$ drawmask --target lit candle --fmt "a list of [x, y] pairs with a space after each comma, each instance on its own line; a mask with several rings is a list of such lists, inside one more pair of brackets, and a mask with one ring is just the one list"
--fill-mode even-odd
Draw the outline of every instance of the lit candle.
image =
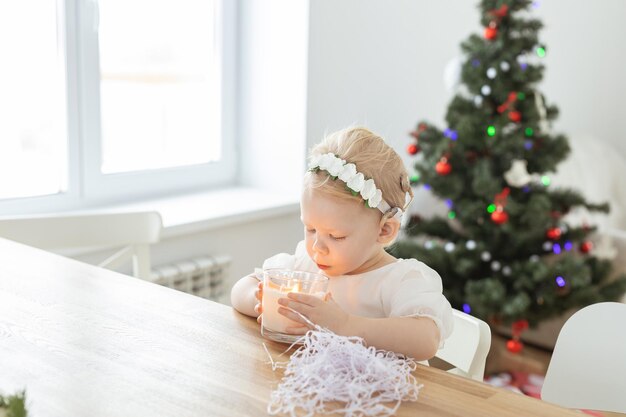
[[262, 323], [265, 328], [276, 332], [285, 333], [288, 326], [289, 327], [297, 326], [298, 323], [286, 317], [278, 312], [279, 305], [277, 299], [287, 297], [288, 292], [298, 292], [300, 286], [297, 282], [296, 288], [288, 287], [281, 287], [271, 282], [264, 284], [262, 305], [263, 313]]
[[278, 312], [279, 306], [278, 299], [287, 297], [288, 293], [293, 292], [309, 294], [317, 297], [323, 299], [326, 295], [328, 284], [328, 278], [322, 275], [299, 271], [283, 270], [268, 270], [264, 271], [264, 279], [262, 305], [262, 325], [265, 330], [282, 334], [286, 334], [287, 328], [300, 325], [301, 324], [286, 317]]

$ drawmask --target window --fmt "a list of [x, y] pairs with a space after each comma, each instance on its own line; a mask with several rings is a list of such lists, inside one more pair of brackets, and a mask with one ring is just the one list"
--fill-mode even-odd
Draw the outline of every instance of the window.
[[[32, 1], [6, 2], [0, 3], [0, 53], [3, 57], [0, 72], [0, 199], [52, 194], [67, 191], [67, 159], [66, 96], [64, 48], [57, 48], [57, 10], [53, 1]], [[39, 10], [33, 14], [34, 6]]]
[[0, 66], [0, 109], [5, 116], [0, 122], [0, 213], [80, 208], [104, 203], [125, 201], [234, 183], [236, 170], [231, 109], [232, 105], [235, 19], [233, 2], [216, 0], [69, 0], [21, 0], [0, 5], [0, 52], [6, 65]]

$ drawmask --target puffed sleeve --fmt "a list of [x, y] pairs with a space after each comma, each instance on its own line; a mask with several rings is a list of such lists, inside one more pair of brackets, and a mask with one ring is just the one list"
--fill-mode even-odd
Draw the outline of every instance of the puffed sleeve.
[[383, 304], [388, 317], [429, 317], [434, 321], [440, 332], [439, 348], [443, 347], [444, 341], [451, 333], [453, 329], [453, 319], [451, 305], [442, 293], [442, 280], [438, 273], [421, 262], [414, 260], [406, 260], [409, 269], [390, 280], [386, 291], [383, 291]]

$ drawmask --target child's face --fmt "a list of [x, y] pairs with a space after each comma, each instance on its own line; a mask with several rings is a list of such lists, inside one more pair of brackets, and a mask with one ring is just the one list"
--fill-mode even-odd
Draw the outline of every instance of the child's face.
[[380, 212], [351, 200], [335, 198], [319, 191], [305, 187], [301, 201], [301, 218], [304, 225], [306, 246], [308, 254], [323, 272], [329, 276], [335, 276], [360, 273], [372, 269], [375, 258], [379, 259], [384, 247], [378, 240], [380, 229]]

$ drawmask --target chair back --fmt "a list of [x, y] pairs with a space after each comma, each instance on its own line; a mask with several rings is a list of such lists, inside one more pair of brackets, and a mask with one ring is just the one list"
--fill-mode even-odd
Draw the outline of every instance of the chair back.
[[611, 302], [603, 302], [588, 306], [578, 311], [567, 320], [560, 332], [551, 358], [542, 388], [542, 399], [569, 408], [586, 409], [622, 413], [626, 413], [626, 304]]
[[6, 217], [0, 218], [0, 237], [5, 238], [45, 250], [57, 250], [81, 248], [97, 248], [102, 249], [123, 248], [99, 264], [100, 267], [115, 268], [124, 262], [132, 260], [133, 266], [133, 275], [139, 278], [150, 279], [150, 245], [159, 241], [162, 223], [159, 213], [155, 212], [131, 212], [129, 213], [109, 213], [89, 214]]
[[446, 341], [444, 347], [436, 352], [435, 356], [454, 366], [449, 372], [467, 377], [476, 380], [483, 382], [486, 359], [491, 343], [491, 332], [489, 326], [484, 321], [460, 311], [453, 309], [454, 325], [454, 329], [452, 333]]

